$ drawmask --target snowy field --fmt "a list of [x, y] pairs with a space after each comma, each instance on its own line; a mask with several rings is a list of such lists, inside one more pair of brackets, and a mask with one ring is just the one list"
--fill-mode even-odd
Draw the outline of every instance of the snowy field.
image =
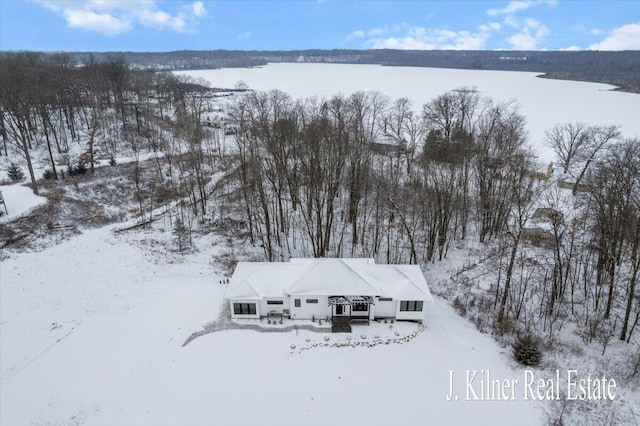
[[[545, 419], [542, 408], [533, 401], [464, 401], [464, 392], [460, 384], [461, 401], [447, 401], [449, 369], [461, 377], [467, 369], [490, 369], [493, 376], [508, 379], [522, 376], [522, 371], [490, 337], [480, 334], [471, 323], [458, 317], [445, 303], [439, 300], [429, 306], [424, 329], [408, 342], [376, 345], [372, 347], [324, 347], [323, 344], [347, 343], [345, 335], [309, 332], [261, 333], [249, 330], [227, 330], [201, 336], [182, 347], [187, 337], [218, 316], [225, 288], [208, 260], [224, 249], [213, 245], [187, 257], [167, 253], [148, 241], [159, 233], [114, 234], [109, 227], [91, 231], [37, 253], [25, 253], [5, 259], [0, 265], [2, 283], [0, 345], [0, 425], [52, 424], [129, 425], [179, 424], [184, 425], [321, 425], [332, 424], [375, 425], [430, 423], [443, 424], [542, 424]], [[376, 334], [390, 333], [385, 323], [354, 328], [353, 341], [372, 341]], [[402, 337], [418, 330], [417, 324], [397, 323], [392, 326]]]
[[329, 96], [339, 93], [348, 95], [356, 91], [379, 91], [394, 99], [404, 97], [412, 99], [416, 110], [421, 110], [422, 105], [439, 95], [462, 86], [476, 87], [482, 95], [490, 97], [497, 101], [515, 100], [520, 105], [522, 114], [527, 118], [530, 140], [541, 162], [546, 164], [554, 159], [553, 152], [542, 143], [545, 131], [560, 123], [581, 121], [596, 125], [620, 125], [622, 133], [627, 138], [640, 136], [640, 121], [637, 116], [640, 109], [640, 95], [613, 91], [613, 86], [602, 84], [537, 78], [538, 73], [502, 71], [484, 71], [415, 67], [387, 67], [375, 65], [317, 64], [275, 63], [263, 67], [232, 69], [185, 71], [178, 73], [204, 78], [216, 87], [233, 87], [241, 79], [253, 90], [267, 90], [278, 89], [296, 97]]

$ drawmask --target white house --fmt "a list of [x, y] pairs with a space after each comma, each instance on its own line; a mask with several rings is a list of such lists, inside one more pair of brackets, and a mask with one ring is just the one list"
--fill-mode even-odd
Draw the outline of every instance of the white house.
[[376, 265], [373, 259], [311, 258], [294, 258], [287, 262], [274, 263], [264, 262], [239, 262], [224, 296], [230, 304], [232, 318], [284, 317], [294, 319], [331, 319], [333, 325], [367, 322], [374, 319], [385, 318], [423, 322], [426, 303], [433, 300], [423, 274], [418, 265]]

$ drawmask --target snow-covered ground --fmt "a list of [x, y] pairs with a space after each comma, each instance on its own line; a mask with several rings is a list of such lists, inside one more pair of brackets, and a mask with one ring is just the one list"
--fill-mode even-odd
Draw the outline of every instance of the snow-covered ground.
[[27, 212], [31, 209], [46, 202], [46, 198], [44, 197], [34, 195], [32, 190], [29, 188], [20, 184], [0, 186], [0, 191], [4, 200], [4, 205], [0, 204], [0, 223], [9, 221]]
[[46, 198], [35, 195], [31, 189], [20, 184], [16, 184], [14, 185], [0, 185], [0, 191], [4, 200], [4, 205], [0, 204], [0, 223], [7, 222], [26, 213], [31, 209], [47, 202]]
[[640, 97], [636, 94], [612, 91], [613, 86], [604, 84], [537, 78], [538, 73], [505, 71], [464, 70], [418, 67], [389, 67], [371, 65], [293, 63], [274, 63], [262, 67], [235, 69], [183, 71], [177, 73], [204, 78], [217, 87], [232, 87], [240, 80], [245, 81], [252, 90], [268, 90], [277, 89], [296, 97], [329, 96], [340, 93], [347, 95], [360, 90], [364, 91], [375, 90], [394, 98], [406, 97], [413, 100], [414, 109], [421, 111], [423, 104], [444, 93], [462, 86], [476, 87], [482, 96], [488, 96], [497, 101], [515, 100], [521, 107], [521, 113], [526, 117], [530, 140], [542, 162], [546, 164], [554, 160], [554, 153], [543, 144], [544, 132], [557, 124], [578, 121], [582, 121], [594, 125], [620, 125], [623, 135], [630, 138], [640, 136], [640, 122], [637, 118], [637, 113], [640, 109]]
[[[41, 252], [13, 255], [0, 264], [1, 283], [0, 314], [0, 425], [35, 424], [141, 424], [310, 425], [339, 424], [394, 425], [430, 423], [445, 424], [541, 424], [545, 418], [540, 404], [520, 398], [508, 401], [466, 401], [462, 382], [466, 370], [490, 369], [492, 377], [505, 379], [522, 378], [522, 372], [499, 346], [439, 300], [429, 306], [423, 331], [414, 324], [400, 323], [355, 327], [351, 343], [369, 341], [394, 331], [403, 336], [416, 334], [410, 341], [355, 347], [342, 335], [304, 331], [265, 334], [250, 330], [225, 330], [201, 336], [183, 347], [185, 340], [205, 324], [218, 318], [225, 289], [209, 258], [224, 251], [224, 247], [199, 245], [200, 251], [184, 257], [156, 245], [162, 242], [162, 231], [114, 234], [108, 227], [89, 231]], [[446, 401], [449, 390], [449, 370], [455, 370], [459, 401]]]

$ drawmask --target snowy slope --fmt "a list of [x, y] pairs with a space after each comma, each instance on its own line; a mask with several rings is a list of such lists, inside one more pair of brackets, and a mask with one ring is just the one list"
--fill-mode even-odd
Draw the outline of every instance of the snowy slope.
[[240, 424], [318, 425], [329, 424], [375, 425], [429, 423], [538, 424], [542, 422], [542, 409], [530, 401], [446, 401], [449, 370], [490, 369], [496, 377], [513, 378], [522, 376], [494, 342], [437, 300], [427, 315], [426, 330], [407, 343], [364, 347], [313, 348], [303, 351], [291, 349], [292, 344], [300, 348], [309, 339], [320, 341], [327, 335], [309, 332], [263, 333], [247, 330], [227, 330], [203, 336], [182, 347], [187, 337], [218, 316], [225, 287], [205, 259], [217, 249], [204, 250], [181, 262], [140, 245], [141, 234], [114, 235], [109, 229], [98, 229], [38, 253], [24, 253], [0, 263], [1, 284], [0, 327], [0, 424]]

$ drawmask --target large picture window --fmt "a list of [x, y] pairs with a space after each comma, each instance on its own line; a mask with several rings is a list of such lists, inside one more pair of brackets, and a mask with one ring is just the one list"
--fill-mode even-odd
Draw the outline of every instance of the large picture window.
[[256, 313], [256, 304], [254, 303], [234, 303], [233, 306], [234, 310], [234, 314], [239, 315], [255, 315]]
[[400, 306], [400, 311], [414, 312], [418, 312], [423, 310], [423, 301], [401, 301]]
[[316, 304], [318, 303], [318, 299], [306, 299], [306, 303], [309, 304]]
[[368, 311], [368, 304], [364, 303], [357, 303], [352, 305], [352, 311], [357, 312], [364, 312]]

